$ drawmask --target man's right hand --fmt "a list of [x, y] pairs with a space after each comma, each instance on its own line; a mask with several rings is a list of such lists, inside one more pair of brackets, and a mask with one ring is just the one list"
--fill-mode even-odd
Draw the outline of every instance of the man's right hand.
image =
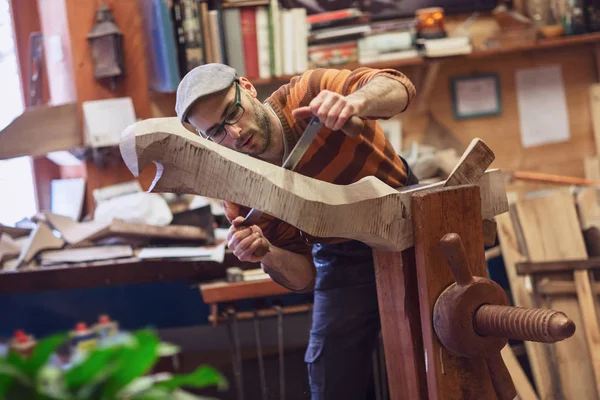
[[[253, 225], [249, 227], [242, 225], [244, 217], [240, 216], [232, 220], [232, 225], [229, 229], [227, 236], [227, 243], [228, 247], [239, 260], [245, 262], [261, 262], [269, 250], [270, 246], [270, 242], [265, 238], [260, 227]], [[263, 251], [256, 251], [262, 248]]]

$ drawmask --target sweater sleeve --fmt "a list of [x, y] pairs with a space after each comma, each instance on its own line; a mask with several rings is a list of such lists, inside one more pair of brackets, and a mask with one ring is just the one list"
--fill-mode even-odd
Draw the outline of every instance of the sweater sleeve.
[[[307, 256], [311, 254], [312, 248], [301, 235], [299, 230], [293, 226], [283, 222], [267, 214], [262, 214], [257, 225], [262, 230], [264, 235], [273, 245], [292, 252], [302, 254]], [[240, 216], [245, 216], [251, 210], [247, 207], [241, 206], [228, 201], [223, 201], [225, 215], [229, 222]]]
[[407, 106], [415, 96], [416, 90], [411, 81], [402, 72], [392, 69], [375, 69], [364, 67], [353, 70], [343, 69], [339, 70], [335, 69], [321, 69], [309, 70], [291, 82], [289, 89], [288, 98], [291, 102], [290, 107], [294, 108], [308, 105], [313, 98], [317, 96], [320, 91], [325, 90], [329, 90], [346, 96], [351, 94], [363, 87], [371, 80], [378, 76], [384, 76], [398, 82], [403, 85], [406, 91], [408, 99]]

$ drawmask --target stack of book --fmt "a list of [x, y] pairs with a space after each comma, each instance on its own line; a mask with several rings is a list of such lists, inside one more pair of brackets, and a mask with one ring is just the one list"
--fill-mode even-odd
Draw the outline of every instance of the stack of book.
[[150, 86], [153, 91], [168, 92], [175, 91], [178, 83], [185, 74], [198, 65], [215, 62], [228, 64], [237, 70], [239, 75], [252, 79], [260, 78], [267, 79], [284, 75], [293, 75], [308, 70], [306, 10], [302, 8], [283, 9], [277, 0], [250, 0], [218, 3], [210, 10], [207, 0], [138, 0], [143, 17], [150, 60]]
[[415, 44], [415, 19], [410, 19], [375, 22], [371, 21], [371, 14], [355, 8], [349, 8], [341, 10], [311, 15], [306, 19], [311, 29], [308, 38], [308, 54], [310, 67], [336, 67], [354, 63], [366, 64], [420, 56]]
[[353, 8], [309, 15], [304, 7], [283, 8], [277, 0], [213, 0], [184, 0], [138, 0], [148, 43], [150, 87], [154, 91], [173, 92], [184, 75], [196, 66], [208, 63], [225, 63], [236, 69], [239, 75], [252, 79], [263, 79], [300, 74], [311, 68], [324, 67], [338, 67], [350, 64], [367, 64], [419, 56], [414, 43], [415, 34], [414, 19], [373, 22], [369, 13]]

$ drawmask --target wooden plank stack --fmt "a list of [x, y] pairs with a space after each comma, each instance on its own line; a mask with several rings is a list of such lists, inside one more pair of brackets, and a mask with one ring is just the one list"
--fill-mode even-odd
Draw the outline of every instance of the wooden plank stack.
[[515, 306], [550, 308], [564, 312], [576, 323], [577, 330], [572, 338], [553, 344], [525, 342], [537, 394], [540, 399], [600, 399], [600, 327], [598, 319], [598, 301], [592, 269], [595, 264], [589, 261], [588, 248], [600, 245], [592, 242], [594, 235], [584, 235], [584, 231], [589, 231], [600, 215], [596, 188], [575, 189], [571, 188], [561, 188], [552, 191], [528, 196], [511, 204], [509, 212], [496, 217], [498, 235]]

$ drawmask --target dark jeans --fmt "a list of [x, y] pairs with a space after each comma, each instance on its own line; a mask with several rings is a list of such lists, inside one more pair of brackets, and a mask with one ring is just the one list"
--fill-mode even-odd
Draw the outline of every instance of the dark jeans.
[[377, 342], [380, 326], [372, 253], [372, 248], [362, 243], [353, 241], [335, 245], [314, 245], [313, 256], [317, 271], [317, 278], [314, 293], [314, 305], [312, 326], [309, 343], [304, 357], [308, 366], [309, 380], [313, 400], [333, 399], [362, 400], [366, 398], [369, 385], [373, 380], [371, 355]]
[[[309, 342], [305, 355], [305, 362], [307, 363], [312, 400], [365, 400], [369, 385], [373, 381], [371, 356], [377, 342], [380, 329], [380, 324], [372, 249], [358, 240], [332, 245], [314, 244], [313, 249], [313, 258], [317, 272], [315, 285], [313, 318]], [[417, 184], [418, 180], [403, 159], [408, 173], [406, 186]]]

